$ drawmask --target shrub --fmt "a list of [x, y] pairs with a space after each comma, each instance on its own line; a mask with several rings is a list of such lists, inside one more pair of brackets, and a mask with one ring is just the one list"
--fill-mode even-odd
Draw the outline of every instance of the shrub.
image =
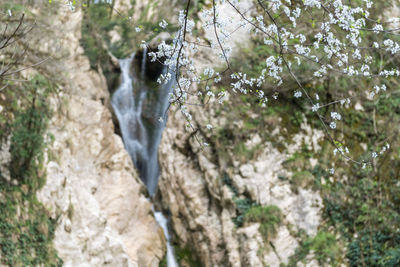
[[295, 253], [290, 257], [288, 262], [287, 267], [293, 267], [297, 266], [297, 263], [300, 262], [307, 263], [306, 260], [307, 255], [312, 251], [313, 253], [313, 259], [317, 260], [320, 266], [325, 266], [327, 262], [329, 266], [342, 266], [341, 263], [343, 263], [343, 253], [341, 248], [337, 242], [335, 235], [329, 232], [322, 230], [320, 230], [315, 237], [307, 237], [303, 231], [300, 235], [303, 235], [300, 244], [296, 249]]
[[234, 201], [236, 205], [237, 215], [233, 220], [236, 226], [239, 227], [243, 225], [245, 216], [250, 208], [255, 205], [256, 205], [256, 203], [247, 198], [236, 198]]
[[311, 244], [311, 248], [315, 253], [315, 257], [320, 263], [328, 261], [334, 262], [337, 257], [339, 256], [340, 250], [339, 246], [337, 245], [336, 238], [334, 234], [327, 232], [321, 231], [317, 233], [317, 234], [312, 240]]
[[298, 191], [297, 190], [299, 187], [304, 188], [310, 187], [313, 184], [314, 180], [314, 176], [308, 171], [301, 171], [299, 172], [295, 172], [292, 177], [291, 179], [291, 183], [294, 191]]
[[48, 95], [55, 91], [53, 85], [43, 76], [37, 75], [28, 82], [23, 83], [21, 87], [14, 87], [6, 94], [11, 100], [6, 111], [0, 114], [14, 119], [6, 125], [9, 129], [5, 132], [11, 135], [11, 161], [9, 167], [11, 179], [19, 181], [17, 185], [12, 183], [1, 177], [0, 178], [0, 265], [17, 266], [62, 266], [62, 262], [52, 245], [57, 219], [50, 218], [45, 208], [36, 198], [36, 192], [45, 181], [45, 175], [42, 164], [44, 158], [45, 138], [50, 112], [48, 105]]
[[278, 207], [271, 205], [267, 206], [256, 206], [250, 207], [244, 216], [244, 222], [256, 222], [260, 223], [259, 230], [265, 242], [266, 242], [275, 236], [277, 232], [277, 228], [280, 224], [282, 220], [282, 215], [280, 210]]
[[[47, 96], [53, 89], [50, 83], [42, 76], [35, 76], [27, 85], [26, 83], [24, 90], [27, 108], [23, 107], [15, 112], [15, 118], [12, 124], [12, 134], [10, 150], [11, 154], [10, 173], [13, 178], [25, 183], [30, 182], [36, 183], [39, 178], [37, 172], [41, 165], [43, 160], [43, 150], [45, 146], [44, 137], [50, 113], [47, 103]], [[37, 184], [36, 188], [40, 187]]]

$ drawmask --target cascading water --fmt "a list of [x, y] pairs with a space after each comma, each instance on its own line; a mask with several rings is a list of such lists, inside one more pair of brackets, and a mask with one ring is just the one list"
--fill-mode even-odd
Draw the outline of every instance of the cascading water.
[[170, 267], [178, 267], [178, 265], [175, 258], [173, 247], [171, 246], [169, 233], [168, 232], [167, 224], [167, 220], [161, 212], [157, 212], [153, 210], [154, 215], [156, 220], [163, 230], [164, 232], [167, 243], [167, 266]]
[[171, 91], [173, 81], [154, 89], [145, 82], [146, 57], [146, 48], [143, 53], [143, 58], [141, 68], [140, 77], [135, 77], [135, 72], [130, 76], [130, 69], [134, 56], [127, 59], [120, 60], [120, 65], [122, 73], [121, 78], [121, 85], [112, 97], [112, 105], [119, 122], [125, 146], [140, 174], [141, 178], [146, 185], [150, 195], [153, 196], [156, 190], [159, 176], [158, 153], [158, 148], [161, 138], [162, 132], [165, 126], [166, 120], [158, 120], [164, 117], [168, 106], [168, 96]]
[[[141, 66], [140, 77], [136, 77], [136, 71], [130, 72], [134, 56], [119, 61], [121, 70], [121, 83], [117, 91], [113, 94], [111, 102], [119, 123], [125, 147], [138, 170], [141, 178], [146, 185], [150, 196], [153, 196], [156, 191], [159, 176], [158, 149], [162, 133], [166, 123], [166, 119], [160, 120], [160, 118], [164, 118], [168, 107], [168, 96], [172, 89], [173, 81], [158, 87], [154, 88], [145, 82], [145, 77], [147, 50], [144, 48]], [[157, 212], [153, 210], [155, 218], [163, 230], [167, 241], [167, 263], [168, 267], [174, 267], [178, 266], [174, 256], [167, 227], [167, 220], [161, 212]], [[165, 68], [162, 72], [166, 72]]]

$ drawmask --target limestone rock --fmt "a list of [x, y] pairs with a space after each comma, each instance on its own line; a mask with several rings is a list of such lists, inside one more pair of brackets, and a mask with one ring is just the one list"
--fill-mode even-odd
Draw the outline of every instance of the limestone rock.
[[[269, 143], [261, 142], [257, 136], [248, 138], [262, 147], [262, 151], [258, 157], [236, 167], [228, 167], [220, 164], [212, 150], [208, 149], [199, 150], [197, 141], [185, 129], [185, 121], [180, 114], [171, 112], [160, 147], [159, 155], [161, 168], [161, 174], [159, 188], [164, 207], [170, 211], [173, 227], [183, 246], [190, 246], [200, 258], [204, 266], [276, 266], [287, 263], [290, 256], [294, 254], [299, 242], [296, 238], [295, 233], [300, 230], [304, 230], [309, 236], [316, 235], [320, 221], [320, 212], [322, 205], [322, 200], [319, 194], [307, 188], [299, 188], [294, 192], [289, 181], [278, 178], [280, 175], [289, 176], [289, 172], [283, 168], [282, 163], [290, 157], [292, 151], [280, 152]], [[266, 243], [258, 231], [259, 223], [238, 227], [234, 225], [233, 220], [236, 216], [235, 199], [239, 194], [243, 198], [248, 198], [261, 205], [275, 205], [280, 209], [283, 215], [283, 223], [278, 227], [276, 236]], [[208, 121], [204, 117], [206, 113], [213, 114], [208, 110], [192, 108], [192, 114], [195, 122], [200, 121]], [[236, 188], [236, 192], [232, 192], [222, 179], [224, 173], [229, 173], [232, 185]], [[301, 140], [318, 150], [318, 136], [314, 139], [310, 139], [300, 136]], [[309, 131], [307, 125], [303, 127]]]
[[165, 242], [161, 228], [157, 224], [152, 214], [151, 204], [146, 198], [146, 191], [136, 172], [119, 136], [114, 134], [110, 112], [104, 104], [109, 98], [104, 76], [90, 69], [88, 60], [83, 54], [83, 50], [79, 44], [82, 14], [80, 10], [74, 13], [62, 8], [52, 19], [59, 30], [41, 41], [48, 44], [49, 40], [58, 39], [60, 52], [66, 55], [58, 60], [57, 65], [67, 67], [63, 72], [58, 73], [58, 78], [62, 80], [63, 87], [58, 99], [53, 99], [52, 105], [55, 112], [50, 122], [49, 131], [56, 138], [49, 148], [56, 158], [46, 159], [47, 183], [37, 194], [38, 198], [49, 210], [52, 217], [58, 219], [59, 224], [55, 232], [55, 247], [66, 266], [157, 266], [165, 252]]
[[287, 264], [289, 257], [294, 254], [296, 248], [297, 248], [298, 244], [297, 240], [292, 236], [286, 226], [282, 226], [278, 229], [276, 238], [271, 242], [274, 246], [273, 249], [270, 249], [267, 255], [264, 256], [264, 261], [268, 263], [269, 266], [274, 267], [278, 267], [282, 263]]
[[241, 244], [241, 251], [240, 249], [242, 261], [245, 266], [262, 266], [262, 260], [257, 255], [258, 252], [262, 243], [262, 238], [258, 230], [260, 224], [253, 224], [246, 227], [241, 228], [237, 233]]

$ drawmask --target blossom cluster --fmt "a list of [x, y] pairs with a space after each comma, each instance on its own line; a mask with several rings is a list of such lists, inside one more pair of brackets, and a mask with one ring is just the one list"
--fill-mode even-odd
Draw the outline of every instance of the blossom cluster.
[[[367, 98], [371, 100], [378, 94], [386, 93], [390, 84], [384, 81], [389, 78], [400, 76], [400, 71], [396, 68], [377, 65], [377, 54], [392, 56], [400, 52], [400, 44], [390, 37], [393, 30], [388, 27], [400, 22], [399, 18], [386, 18], [385, 22], [371, 16], [371, 10], [374, 4], [372, 0], [364, 0], [353, 6], [351, 2], [340, 0], [309, 0], [299, 1], [281, 0], [259, 1], [250, 8], [245, 9], [238, 0], [213, 0], [211, 6], [199, 12], [200, 20], [196, 22], [188, 16], [189, 6], [178, 14], [178, 30], [170, 43], [163, 42], [159, 44], [157, 50], [148, 52], [151, 59], [161, 61], [170, 70], [158, 79], [158, 83], [167, 83], [171, 80], [175, 80], [175, 87], [170, 96], [170, 101], [178, 104], [190, 127], [192, 118], [187, 103], [191, 96], [216, 100], [221, 103], [231, 95], [242, 94], [250, 94], [258, 98], [261, 106], [267, 107], [269, 97], [277, 100], [279, 88], [294, 82], [293, 95], [297, 101], [303, 101], [329, 131], [335, 132], [344, 114], [331, 107], [330, 117], [324, 117], [321, 112], [336, 104], [351, 106], [350, 95], [344, 90], [333, 97], [339, 98], [328, 101], [313, 93], [314, 87], [306, 87], [300, 68], [305, 65], [307, 69], [306, 75], [317, 82], [332, 77], [343, 79], [369, 79], [372, 89], [366, 90]], [[259, 59], [263, 67], [257, 75], [234, 69], [230, 64], [235, 47], [232, 41], [235, 32], [245, 29], [249, 40], [261, 40], [261, 44], [271, 51], [266, 57]], [[199, 70], [197, 64], [197, 55], [205, 51], [216, 54], [216, 63]], [[230, 79], [230, 89], [221, 91], [217, 85], [224, 77]], [[334, 153], [349, 158], [347, 146], [336, 146]], [[164, 19], [158, 24], [162, 28], [166, 28], [168, 23]], [[227, 16], [226, 9], [232, 10], [235, 16]], [[371, 160], [381, 153], [371, 154]], [[213, 125], [207, 125], [207, 129], [212, 129]], [[198, 32], [206, 33], [199, 36]]]

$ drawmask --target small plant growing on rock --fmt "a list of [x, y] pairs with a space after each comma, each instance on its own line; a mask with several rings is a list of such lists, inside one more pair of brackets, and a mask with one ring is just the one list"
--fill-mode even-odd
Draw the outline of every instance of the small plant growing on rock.
[[277, 232], [277, 228], [278, 228], [282, 221], [282, 213], [278, 207], [271, 205], [266, 206], [256, 206], [250, 207], [244, 216], [244, 223], [260, 223], [259, 231], [263, 238], [266, 243], [273, 238], [274, 238]]

